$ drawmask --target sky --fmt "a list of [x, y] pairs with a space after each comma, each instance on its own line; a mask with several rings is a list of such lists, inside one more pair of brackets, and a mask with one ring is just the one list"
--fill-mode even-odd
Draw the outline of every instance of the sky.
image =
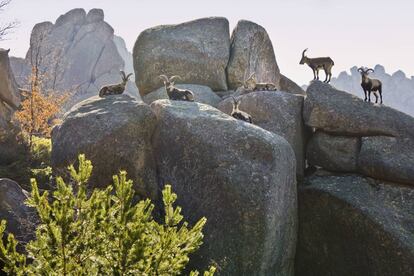
[[202, 17], [221, 16], [228, 18], [231, 30], [239, 19], [245, 19], [253, 21], [263, 26], [268, 32], [274, 47], [277, 61], [281, 72], [299, 84], [307, 84], [313, 76], [311, 69], [299, 64], [302, 51], [309, 47], [308, 57], [329, 56], [336, 62], [333, 71], [334, 76], [355, 65], [372, 67], [377, 64], [383, 64], [388, 72], [403, 70], [408, 77], [414, 75], [414, 0], [248, 0], [210, 0], [206, 1], [188, 0], [37, 0], [14, 0], [0, 15], [0, 23], [15, 20], [20, 22], [19, 28], [4, 41], [0, 42], [0, 48], [11, 48], [11, 55], [23, 57], [28, 49], [31, 30], [35, 24], [44, 21], [55, 21], [58, 16], [74, 8], [83, 8], [87, 11], [92, 8], [102, 8], [105, 13], [105, 20], [114, 27], [115, 33], [125, 39], [127, 46], [131, 51], [139, 33], [147, 28], [163, 24], [175, 24]]

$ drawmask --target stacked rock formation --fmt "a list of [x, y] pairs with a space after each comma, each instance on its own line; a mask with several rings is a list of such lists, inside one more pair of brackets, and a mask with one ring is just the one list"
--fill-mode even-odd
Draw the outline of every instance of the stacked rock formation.
[[[122, 80], [118, 71], [128, 69], [121, 54], [125, 55], [124, 42], [118, 37], [114, 37], [114, 30], [104, 19], [104, 12], [100, 9], [92, 9], [87, 13], [82, 9], [74, 9], [59, 17], [54, 24], [50, 22], [38, 23], [32, 30], [30, 46], [25, 59], [12, 58], [12, 66], [21, 87], [27, 86], [32, 66], [38, 64], [39, 70], [44, 73], [42, 77], [42, 83], [45, 90], [49, 90], [55, 93], [65, 93], [69, 92], [71, 96], [67, 106], [69, 107], [84, 99], [88, 98], [96, 94], [103, 85], [118, 83]], [[137, 88], [133, 85], [128, 85], [127, 92], [132, 95], [137, 95]]]

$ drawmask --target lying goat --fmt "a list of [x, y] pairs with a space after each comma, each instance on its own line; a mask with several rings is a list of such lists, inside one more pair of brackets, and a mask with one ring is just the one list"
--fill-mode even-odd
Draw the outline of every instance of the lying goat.
[[277, 89], [275, 84], [271, 83], [259, 83], [257, 82], [255, 77], [255, 73], [253, 73], [249, 76], [250, 77], [242, 82], [240, 82], [243, 85], [236, 90], [236, 91], [241, 93], [239, 94], [246, 94], [250, 92], [257, 91], [276, 91]]
[[365, 69], [361, 67], [357, 70], [359, 71], [362, 77], [361, 84], [361, 86], [364, 91], [365, 97], [364, 101], [372, 102], [371, 101], [371, 92], [374, 92], [376, 99], [375, 103], [378, 103], [378, 94], [379, 94], [381, 102], [380, 101], [381, 105], [383, 103], [382, 94], [382, 84], [380, 80], [376, 79], [372, 79], [368, 77], [369, 73], [375, 71], [372, 69]]
[[110, 95], [117, 95], [121, 94], [125, 91], [126, 85], [129, 79], [129, 77], [133, 74], [131, 73], [127, 75], [126, 75], [124, 71], [120, 71], [121, 76], [122, 78], [122, 82], [117, 84], [107, 85], [102, 87], [99, 92], [99, 96], [102, 97]]
[[324, 82], [329, 83], [331, 80], [332, 74], [331, 70], [334, 65], [334, 61], [329, 57], [309, 58], [305, 56], [305, 52], [309, 49], [305, 49], [302, 54], [302, 59], [301, 59], [299, 64], [304, 65], [302, 64], [306, 64], [313, 70], [314, 78], [313, 80], [319, 80], [319, 70], [323, 69], [325, 73], [326, 77]]
[[232, 96], [233, 103], [232, 101], [233, 107], [232, 111], [230, 115], [236, 119], [244, 121], [250, 123], [252, 123], [252, 116], [247, 113], [243, 111], [239, 110], [239, 106], [241, 102], [241, 100], [237, 100], [233, 97]]
[[181, 77], [177, 76], [173, 76], [169, 78], [165, 75], [160, 75], [159, 77], [163, 80], [168, 96], [170, 100], [185, 101], [195, 102], [194, 101], [194, 94], [192, 91], [175, 87], [175, 83], [174, 80]]

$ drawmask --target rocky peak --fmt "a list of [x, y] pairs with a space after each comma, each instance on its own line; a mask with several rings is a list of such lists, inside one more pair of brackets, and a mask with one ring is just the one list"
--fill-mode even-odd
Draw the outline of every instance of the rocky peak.
[[[54, 24], [50, 22], [39, 23], [32, 30], [30, 48], [24, 61], [14, 59], [13, 66], [21, 86], [26, 86], [31, 71], [32, 61], [31, 55], [39, 51], [41, 59], [40, 70], [45, 73], [44, 90], [51, 90], [58, 94], [69, 90], [72, 95], [67, 107], [93, 95], [97, 95], [100, 88], [104, 85], [119, 83], [121, 79], [119, 71], [125, 69], [125, 63], [114, 41], [114, 30], [104, 19], [104, 12], [100, 9], [92, 9], [87, 13], [82, 9], [74, 9], [59, 17]], [[137, 90], [132, 81], [127, 87], [126, 92], [136, 96]]]
[[104, 11], [101, 9], [93, 9], [89, 11], [86, 17], [86, 22], [88, 23], [103, 22], [104, 20]]
[[85, 22], [86, 18], [86, 13], [84, 9], [73, 9], [66, 13], [66, 14], [59, 16], [55, 23], [55, 25], [56, 27], [67, 24], [80, 25], [81, 25]]

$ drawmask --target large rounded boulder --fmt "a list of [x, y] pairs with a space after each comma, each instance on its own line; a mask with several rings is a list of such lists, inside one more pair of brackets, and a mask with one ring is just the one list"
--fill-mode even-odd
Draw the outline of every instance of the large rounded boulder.
[[12, 233], [16, 238], [20, 242], [26, 243], [34, 238], [35, 229], [37, 218], [34, 209], [28, 207], [25, 203], [28, 197], [28, 193], [23, 189], [21, 188], [19, 184], [12, 180], [4, 178], [0, 178], [0, 220], [6, 220], [7, 224], [6, 231], [8, 233]]
[[[296, 158], [296, 164], [297, 174], [299, 178], [303, 177], [305, 164], [305, 147], [307, 134], [302, 119], [302, 110], [304, 98], [302, 95], [296, 95], [280, 91], [260, 91], [246, 94], [237, 98], [241, 100], [240, 109], [250, 114], [254, 124], [264, 129], [279, 135], [286, 139], [290, 144], [294, 150]], [[218, 109], [230, 115], [232, 111], [232, 98], [227, 98], [220, 103]]]
[[213, 261], [219, 265], [221, 275], [293, 275], [293, 261], [296, 245], [296, 204], [295, 158], [293, 150], [286, 140], [279, 136], [253, 125], [238, 121], [214, 108], [204, 104], [163, 100], [152, 102], [151, 107], [159, 120], [153, 139], [153, 143], [156, 159], [160, 184], [172, 184], [174, 190], [179, 196], [177, 204], [183, 207], [184, 216], [192, 223], [204, 216], [208, 219], [204, 232], [205, 236], [203, 247], [192, 256], [190, 267], [205, 267]]
[[87, 158], [91, 160], [94, 166], [91, 182], [93, 187], [105, 187], [112, 182], [112, 175], [116, 174], [121, 170], [127, 170], [129, 178], [133, 180], [136, 189], [141, 196], [146, 197], [156, 198], [157, 192], [155, 166], [151, 144], [151, 137], [156, 125], [156, 117], [147, 104], [138, 101], [127, 95], [120, 95], [116, 96], [109, 96], [104, 98], [94, 97], [75, 105], [65, 116], [62, 124], [54, 129], [52, 135], [52, 164], [54, 168], [65, 168], [70, 164], [75, 163], [79, 154], [85, 154]]
[[253, 22], [245, 20], [240, 20], [233, 32], [231, 37], [230, 58], [227, 68], [228, 88], [235, 90], [240, 86], [240, 81], [246, 80], [253, 72], [255, 74], [257, 82], [263, 82], [275, 84], [277, 88], [280, 88], [280, 72], [276, 60], [272, 43], [265, 29], [261, 26]]
[[226, 72], [225, 72], [229, 57], [230, 38], [229, 35], [229, 23], [227, 19], [218, 17], [216, 18], [204, 18], [176, 25], [168, 25], [151, 28], [144, 31], [139, 35], [134, 47], [133, 54], [136, 82], [139, 92], [143, 96], [161, 87], [162, 85], [159, 75], [164, 74], [169, 76], [178, 75], [181, 77], [180, 83], [204, 85], [210, 87], [214, 90], [227, 90]]
[[305, 181], [305, 186], [299, 187], [299, 235], [296, 260], [296, 275], [335, 275], [339, 276], [358, 275], [398, 275], [405, 276], [414, 275], [414, 200], [412, 188], [400, 186], [390, 183], [380, 182], [354, 175], [342, 176], [329, 175], [325, 176], [318, 176], [314, 175]]

